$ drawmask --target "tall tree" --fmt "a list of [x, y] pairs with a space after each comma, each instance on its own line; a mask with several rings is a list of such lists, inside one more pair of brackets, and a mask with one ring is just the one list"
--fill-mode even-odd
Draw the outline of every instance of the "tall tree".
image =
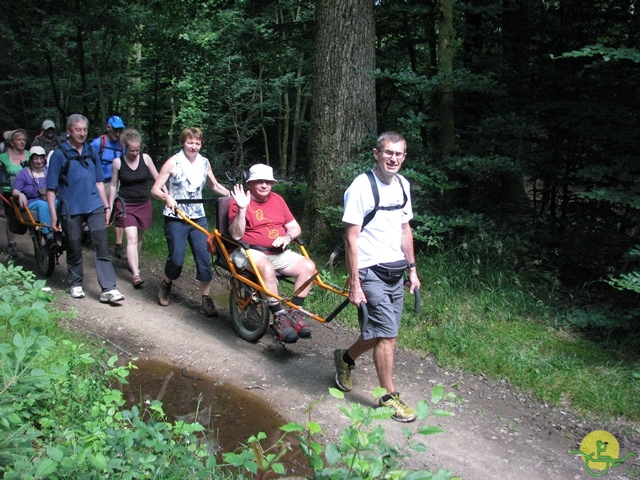
[[370, 136], [376, 134], [375, 95], [375, 80], [373, 74], [375, 67], [375, 34], [374, 5], [372, 0], [316, 0], [316, 37], [313, 76], [311, 127], [312, 131], [310, 169], [308, 177], [309, 187], [306, 209], [306, 222], [309, 228], [309, 234], [314, 243], [327, 240], [328, 227], [325, 220], [317, 212], [334, 204], [343, 193], [337, 189], [340, 182], [340, 166], [355, 159], [359, 146]]

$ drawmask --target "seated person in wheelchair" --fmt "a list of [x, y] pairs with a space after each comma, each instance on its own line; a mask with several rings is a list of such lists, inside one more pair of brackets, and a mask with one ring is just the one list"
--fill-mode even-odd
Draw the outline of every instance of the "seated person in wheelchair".
[[[276, 181], [273, 176], [273, 168], [263, 164], [255, 164], [249, 171], [249, 176], [246, 181], [249, 190], [245, 192], [241, 184], [236, 184], [231, 192], [233, 200], [229, 204], [229, 234], [236, 240], [242, 240], [251, 246], [249, 252], [268, 290], [278, 295], [278, 281], [275, 273], [294, 278], [294, 287], [296, 291], [315, 273], [315, 264], [311, 259], [286, 248], [301, 232], [301, 228], [282, 197], [271, 190]], [[300, 338], [311, 338], [311, 330], [303, 321], [303, 315], [295, 309], [285, 311], [281, 302], [274, 298], [266, 298], [270, 309], [274, 316], [274, 326], [281, 342], [294, 343]], [[251, 268], [243, 249], [237, 248], [231, 256], [237, 268]], [[301, 307], [311, 288], [310, 282], [302, 291], [292, 298], [291, 303]]]
[[[48, 169], [46, 163], [46, 158], [45, 149], [39, 146], [35, 146], [30, 149], [28, 161], [27, 165], [17, 175], [13, 187], [12, 194], [21, 209], [27, 208], [37, 214], [37, 221], [47, 225], [51, 225], [51, 219], [49, 207], [46, 198], [46, 179]], [[50, 227], [42, 227], [42, 233], [44, 237], [49, 245], [53, 244], [54, 233]]]

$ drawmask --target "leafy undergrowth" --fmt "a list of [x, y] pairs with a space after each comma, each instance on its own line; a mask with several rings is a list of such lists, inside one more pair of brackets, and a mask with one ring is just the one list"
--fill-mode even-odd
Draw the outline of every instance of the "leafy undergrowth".
[[[322, 427], [310, 418], [316, 402], [307, 409], [310, 419], [305, 425], [293, 423], [282, 426], [283, 436], [275, 440], [267, 439], [263, 432], [250, 437], [243, 448], [220, 455], [209, 449], [204, 427], [198, 423], [168, 420], [159, 401], [149, 401], [125, 410], [122, 387], [134, 365], [117, 366], [117, 358], [82, 342], [82, 338], [60, 328], [56, 321], [64, 314], [52, 309], [50, 296], [44, 280], [35, 280], [35, 275], [18, 267], [0, 265], [0, 370], [2, 374], [2, 386], [0, 390], [0, 471], [7, 479], [53, 478], [153, 478], [174, 479], [193, 478], [216, 479], [272, 478], [287, 473], [280, 460], [293, 448], [286, 435], [298, 434], [298, 447], [307, 458], [314, 478], [347, 479], [405, 478], [450, 479], [451, 473], [443, 469], [435, 473], [424, 470], [414, 471], [403, 468], [401, 461], [414, 453], [424, 452], [426, 447], [419, 437], [441, 432], [441, 428], [425, 424], [428, 417], [450, 415], [436, 405], [443, 400], [454, 398], [439, 386], [434, 387], [430, 401], [419, 401], [416, 411], [417, 423], [402, 429], [406, 440], [400, 445], [389, 444], [385, 438], [385, 430], [380, 421], [389, 419], [394, 413], [390, 408], [364, 408], [355, 402], [339, 408], [350, 420], [350, 425], [340, 434], [338, 442], [323, 446], [318, 439], [323, 438]], [[342, 393], [332, 388], [329, 393], [337, 398], [344, 398]], [[384, 388], [373, 392], [376, 398], [385, 394]]]
[[399, 344], [435, 356], [439, 364], [509, 381], [512, 386], [531, 392], [538, 398], [555, 404], [568, 405], [580, 412], [606, 419], [622, 417], [634, 421], [640, 420], [640, 333], [631, 329], [620, 330], [619, 319], [613, 313], [597, 331], [576, 324], [577, 307], [564, 305], [554, 297], [555, 284], [552, 278], [538, 278], [534, 284], [516, 269], [496, 268], [477, 260], [466, 262], [452, 255], [437, 255], [419, 262], [424, 293], [421, 312], [406, 314]]

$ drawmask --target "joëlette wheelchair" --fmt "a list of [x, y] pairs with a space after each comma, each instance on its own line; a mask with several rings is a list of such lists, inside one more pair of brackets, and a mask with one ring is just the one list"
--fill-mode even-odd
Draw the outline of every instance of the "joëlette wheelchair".
[[[34, 251], [34, 255], [36, 266], [38, 273], [45, 277], [50, 277], [53, 273], [55, 266], [59, 264], [59, 259], [66, 249], [66, 241], [63, 232], [55, 232], [53, 242], [47, 243], [42, 229], [46, 227], [51, 228], [51, 226], [41, 222], [37, 217], [37, 212], [32, 211], [28, 208], [21, 208], [12, 195], [8, 200], [4, 195], [0, 194], [0, 198], [7, 206], [7, 220], [10, 231], [16, 234], [23, 235], [28, 232], [32, 240]], [[126, 216], [126, 210], [125, 201], [117, 196], [114, 202], [120, 202], [123, 211], [117, 216]], [[66, 202], [62, 201], [58, 205], [58, 225], [60, 222], [60, 214]], [[108, 224], [112, 224], [115, 218], [115, 208], [111, 214], [111, 218]], [[64, 211], [69, 212], [68, 207]]]
[[46, 245], [43, 232], [43, 228], [52, 226], [40, 222], [37, 216], [37, 212], [33, 212], [29, 208], [21, 209], [12, 195], [8, 200], [4, 195], [0, 195], [0, 197], [7, 207], [6, 211], [9, 230], [14, 233], [19, 235], [23, 235], [28, 232], [32, 240], [34, 251], [34, 255], [36, 266], [38, 273], [46, 277], [51, 276], [54, 270], [59, 258], [65, 250], [65, 244], [63, 235], [56, 231], [54, 241], [55, 245]]
[[[286, 298], [268, 290], [264, 281], [257, 269], [249, 251], [250, 245], [242, 241], [235, 240], [228, 234], [228, 213], [231, 197], [222, 197], [218, 199], [202, 199], [202, 203], [215, 202], [217, 207], [216, 216], [216, 228], [210, 233], [186, 217], [178, 207], [176, 211], [184, 220], [207, 235], [211, 253], [215, 256], [214, 264], [231, 273], [230, 283], [229, 307], [235, 332], [243, 339], [250, 342], [256, 342], [263, 337], [272, 324], [272, 316], [264, 297], [271, 297], [321, 323], [329, 323], [349, 304], [348, 291], [325, 283], [317, 271], [298, 290], [303, 290], [311, 283], [318, 288], [335, 294], [343, 298], [341, 303], [325, 317], [302, 308], [292, 303], [291, 299], [297, 292]], [[230, 258], [233, 251], [239, 248], [244, 249], [250, 268], [240, 270]], [[304, 242], [299, 238], [293, 241], [300, 254], [309, 258]], [[367, 306], [363, 301], [359, 308], [360, 320], [367, 322]], [[293, 284], [293, 279], [279, 275], [278, 281]], [[197, 203], [192, 200], [178, 200], [178, 203]]]

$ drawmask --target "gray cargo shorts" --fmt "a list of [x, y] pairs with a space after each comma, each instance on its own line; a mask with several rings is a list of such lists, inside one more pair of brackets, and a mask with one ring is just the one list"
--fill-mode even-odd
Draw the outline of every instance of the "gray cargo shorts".
[[363, 340], [369, 340], [375, 338], [397, 338], [404, 304], [404, 283], [403, 278], [393, 284], [388, 284], [382, 280], [369, 268], [359, 269], [359, 278], [363, 292], [367, 300], [368, 322], [364, 325], [360, 325]]

